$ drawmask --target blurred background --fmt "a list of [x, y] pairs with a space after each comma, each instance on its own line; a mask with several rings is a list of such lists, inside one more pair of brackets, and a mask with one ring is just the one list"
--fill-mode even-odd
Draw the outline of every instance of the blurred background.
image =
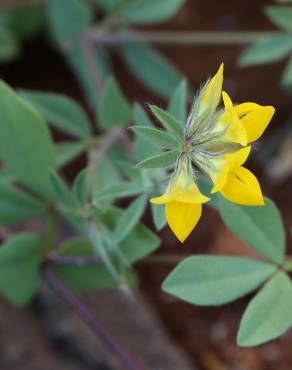
[[[267, 6], [284, 6], [271, 1], [257, 0], [250, 2], [235, 0], [210, 1], [202, 0], [187, 0], [174, 16], [164, 22], [146, 25], [132, 24], [131, 29], [138, 30], [146, 34], [153, 31], [169, 32], [184, 31], [193, 37], [191, 42], [155, 43], [155, 48], [174, 65], [179, 72], [186, 77], [192, 90], [196, 91], [204, 80], [214, 74], [222, 60], [225, 65], [224, 89], [232, 96], [235, 102], [253, 101], [263, 105], [274, 105], [276, 113], [263, 139], [257, 145], [249, 165], [261, 180], [263, 192], [274, 200], [281, 209], [288, 236], [288, 247], [291, 248], [292, 200], [291, 192], [292, 162], [292, 67], [288, 60], [292, 47], [281, 46], [281, 39], [267, 47], [266, 54], [272, 54], [255, 62], [242, 53], [264, 33], [283, 32], [267, 13]], [[135, 293], [136, 300], [125, 298], [125, 292], [93, 292], [82, 297], [96, 314], [144, 365], [145, 369], [256, 370], [291, 370], [292, 356], [291, 350], [292, 336], [291, 331], [275, 341], [253, 349], [241, 349], [236, 346], [236, 333], [241, 315], [249, 297], [240, 300], [232, 304], [214, 308], [199, 308], [175, 300], [160, 290], [160, 284], [174, 266], [142, 263], [137, 266], [141, 278], [139, 288]], [[30, 307], [17, 310], [1, 298], [0, 305], [0, 370], [93, 369], [100, 370], [121, 369], [119, 364], [90, 333], [73, 313], [48, 290], [40, 294]], [[86, 101], [76, 73], [65, 52], [54, 42], [49, 30], [51, 26], [46, 14], [47, 0], [0, 0], [0, 77], [13, 87], [63, 93], [77, 100], [92, 117], [92, 111]], [[180, 246], [167, 228], [161, 232], [162, 246], [158, 253], [174, 253], [178, 254], [205, 253], [236, 255], [255, 255], [253, 251], [229, 232], [223, 224], [217, 212], [211, 209], [206, 209], [198, 227], [184, 246]], [[149, 82], [143, 83], [131, 69], [119, 47], [119, 42], [96, 42], [95, 47], [106, 54], [107, 62], [125, 94], [131, 102], [154, 103], [163, 107], [167, 102], [165, 90], [173, 88], [170, 84], [163, 92]], [[86, 160], [81, 154], [64, 168], [64, 173], [69, 182], [85, 166]], [[112, 0], [91, 1], [96, 22], [102, 22]], [[65, 141], [68, 137], [54, 129], [54, 135], [57, 141]], [[144, 221], [149, 227], [153, 227], [150, 215], [146, 215]], [[129, 54], [137, 45], [127, 44]], [[66, 8], [66, 1], [59, 0]], [[169, 73], [170, 80], [174, 77]]]

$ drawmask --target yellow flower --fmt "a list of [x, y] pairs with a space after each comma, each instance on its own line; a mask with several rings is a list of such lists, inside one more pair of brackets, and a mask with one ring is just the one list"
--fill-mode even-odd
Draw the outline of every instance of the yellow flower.
[[178, 239], [183, 243], [189, 235], [196, 225], [201, 215], [202, 209], [202, 203], [208, 202], [209, 198], [203, 195], [193, 180], [192, 173], [188, 168], [182, 166], [174, 176], [173, 179], [169, 184], [165, 192], [162, 196], [150, 199], [153, 204], [165, 204], [165, 212], [167, 221], [171, 229]]
[[248, 102], [244, 103], [238, 105], [233, 108], [234, 112], [240, 119], [240, 121], [244, 127], [246, 131], [247, 137], [247, 142], [250, 143], [255, 141], [259, 139], [267, 127], [273, 116], [275, 111], [274, 107], [270, 106], [263, 106], [253, 103]]
[[222, 165], [219, 173], [212, 173], [211, 176], [214, 186], [210, 193], [213, 193], [220, 191], [222, 195], [230, 201], [242, 205], [257, 206], [264, 205], [264, 200], [258, 180], [249, 170], [242, 166], [248, 158], [251, 149], [250, 145], [249, 147], [245, 147], [234, 153], [226, 155], [223, 163], [217, 163]]

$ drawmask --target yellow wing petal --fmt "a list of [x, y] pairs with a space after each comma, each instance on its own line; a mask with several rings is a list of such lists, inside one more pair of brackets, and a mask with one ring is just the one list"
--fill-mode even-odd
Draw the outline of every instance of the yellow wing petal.
[[221, 190], [225, 185], [226, 184], [229, 172], [229, 164], [225, 159], [225, 162], [220, 172], [211, 174], [211, 178], [214, 184], [213, 189], [212, 187], [211, 192], [212, 194], [217, 192]]
[[222, 195], [230, 201], [242, 205], [253, 206], [257, 206], [264, 205], [264, 201], [260, 186], [256, 177], [247, 169], [243, 167], [238, 167], [235, 173], [230, 174], [227, 181], [225, 187], [221, 191]]
[[233, 153], [226, 155], [226, 158], [229, 163], [230, 170], [232, 170], [235, 168], [240, 166], [245, 163], [249, 155], [251, 150], [251, 146], [249, 146], [247, 147], [241, 148], [241, 149]]
[[251, 102], [244, 102], [246, 103], [242, 103], [234, 107], [234, 111], [237, 116], [240, 117], [240, 116], [251, 112], [260, 108], [261, 108], [261, 105]]
[[179, 241], [183, 243], [192, 231], [196, 225], [201, 215], [202, 209], [202, 204], [195, 204], [183, 203], [174, 201], [166, 204], [165, 208], [167, 223], [168, 221], [169, 226]]
[[275, 110], [274, 107], [270, 106], [265, 106], [251, 112], [244, 116], [241, 120], [242, 123], [245, 128], [247, 135], [248, 142], [252, 142], [255, 141], [262, 135], [269, 123], [274, 114]]

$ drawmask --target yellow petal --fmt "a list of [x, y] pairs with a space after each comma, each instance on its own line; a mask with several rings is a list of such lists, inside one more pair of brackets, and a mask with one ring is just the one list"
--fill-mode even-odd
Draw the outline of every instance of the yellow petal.
[[210, 111], [210, 114], [214, 112], [218, 105], [221, 97], [222, 86], [223, 82], [223, 72], [224, 66], [222, 62], [217, 72], [214, 76], [205, 86], [200, 97], [199, 96], [200, 101], [200, 105], [198, 114], [200, 115], [204, 113], [207, 109]]
[[225, 186], [229, 172], [229, 165], [228, 161], [225, 161], [223, 166], [219, 173], [213, 173], [211, 174], [211, 178], [214, 184], [213, 188], [211, 190], [211, 194], [215, 193], [219, 191]]
[[262, 107], [258, 104], [251, 102], [246, 102], [241, 104], [240, 104], [234, 107], [234, 111], [237, 116], [240, 117], [240, 116], [251, 112], [260, 108]]
[[229, 95], [224, 91], [222, 92], [222, 96], [225, 108], [229, 110], [232, 110], [233, 108], [233, 104], [231, 99]]
[[241, 120], [241, 121], [244, 126], [246, 130], [248, 142], [252, 142], [257, 140], [263, 133], [268, 125], [275, 111], [275, 109], [271, 106], [265, 106], [251, 112], [244, 116]]
[[202, 204], [195, 204], [183, 203], [174, 201], [166, 204], [165, 208], [166, 216], [167, 221], [171, 229], [177, 238], [183, 243], [192, 231], [196, 225], [201, 215], [202, 209]]
[[150, 202], [153, 204], [164, 204], [168, 202], [169, 200], [170, 199], [168, 194], [164, 194], [158, 197], [152, 198], [151, 197]]
[[256, 177], [247, 169], [243, 167], [238, 167], [236, 172], [230, 174], [224, 187], [221, 191], [222, 195], [230, 201], [242, 205], [253, 206], [257, 206], [264, 205], [264, 201], [260, 186]]
[[245, 128], [236, 114], [235, 114], [232, 101], [228, 94], [223, 90], [222, 95], [224, 105], [226, 110], [219, 119], [216, 125], [215, 130], [222, 129], [226, 129], [223, 139], [227, 141], [241, 144], [243, 146], [247, 145], [247, 136]]
[[241, 148], [241, 149], [233, 153], [226, 155], [226, 158], [229, 163], [230, 170], [232, 170], [235, 168], [240, 166], [245, 163], [249, 155], [251, 150], [251, 146], [249, 146], [247, 147]]

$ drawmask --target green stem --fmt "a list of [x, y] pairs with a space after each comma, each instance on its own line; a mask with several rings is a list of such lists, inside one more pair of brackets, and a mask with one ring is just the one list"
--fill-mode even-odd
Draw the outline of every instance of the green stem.
[[144, 42], [158, 44], [169, 44], [192, 45], [211, 45], [218, 44], [216, 45], [243, 44], [254, 43], [260, 39], [281, 34], [279, 31], [265, 31], [261, 32], [257, 31], [234, 31], [230, 32], [220, 31], [222, 32], [206, 31], [201, 32], [199, 31], [144, 31], [128, 30], [116, 32], [98, 28], [92, 28], [83, 35], [92, 42], [108, 44], [117, 44], [127, 42], [132, 42], [137, 43]]

